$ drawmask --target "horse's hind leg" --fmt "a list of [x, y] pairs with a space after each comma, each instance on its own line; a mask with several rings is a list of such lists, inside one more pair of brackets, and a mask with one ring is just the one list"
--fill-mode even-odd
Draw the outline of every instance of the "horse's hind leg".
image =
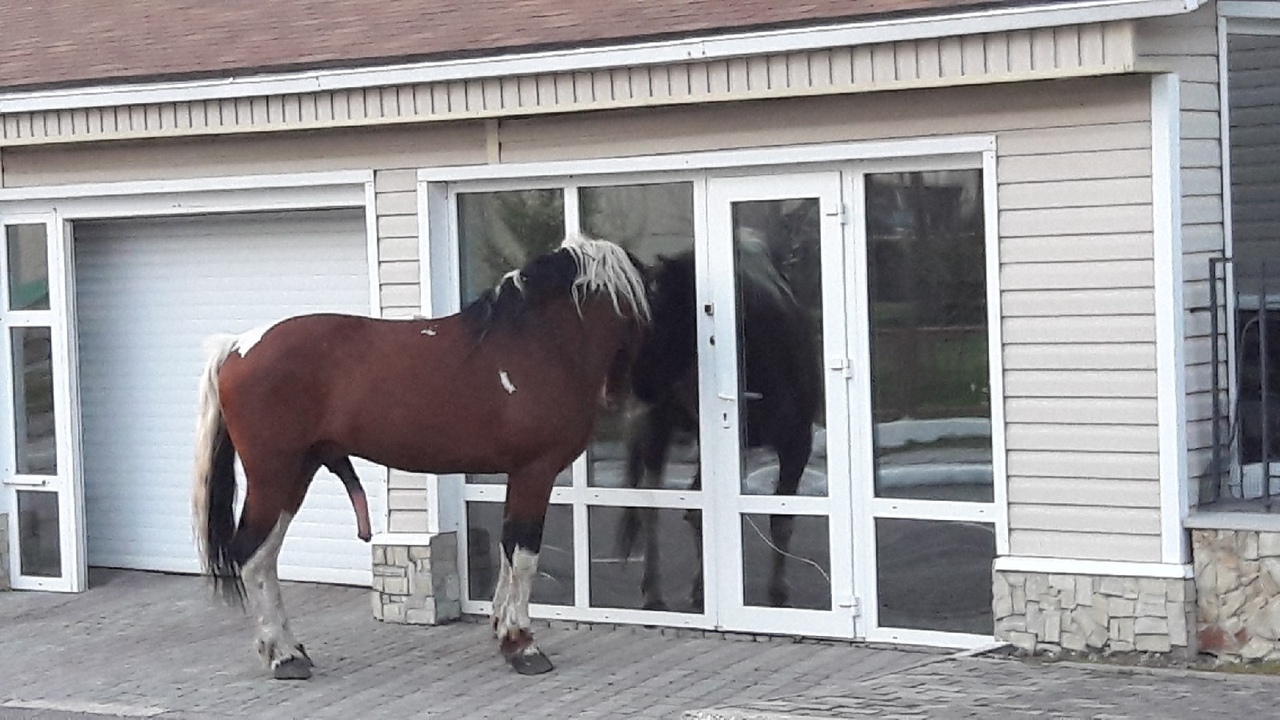
[[[774, 551], [771, 577], [769, 587], [770, 605], [777, 607], [786, 605], [789, 599], [789, 587], [785, 575], [787, 558], [789, 554], [795, 519], [793, 515], [772, 515], [770, 519], [770, 534]], [[807, 434], [802, 438], [797, 438], [793, 445], [778, 448], [779, 462], [779, 475], [776, 495], [796, 496], [799, 483], [812, 450], [812, 436]]]
[[[629, 439], [626, 478], [629, 487], [661, 487], [673, 430], [670, 417], [659, 408], [646, 408], [632, 425], [632, 434]], [[645, 553], [641, 589], [644, 600], [643, 610], [667, 610], [661, 587], [661, 567], [657, 528], [657, 511], [653, 508], [626, 507], [623, 512], [623, 519], [620, 528], [620, 554], [624, 559], [629, 558], [631, 546], [637, 534], [644, 533]]]
[[529, 467], [510, 475], [507, 487], [501, 548], [502, 563], [493, 605], [493, 625], [502, 654], [519, 674], [541, 674], [553, 669], [551, 662], [534, 644], [528, 606], [533, 583], [536, 577], [547, 505], [558, 467]]
[[356, 515], [359, 539], [369, 543], [372, 536], [366, 495], [357, 476], [349, 457], [342, 456], [339, 458], [325, 461], [324, 466], [331, 472], [340, 478], [344, 484]]
[[301, 503], [301, 493], [305, 491], [309, 475], [299, 483], [303, 491], [295, 493], [296, 499], [281, 494], [256, 492], [251, 478], [235, 543], [242, 556], [241, 572], [246, 592], [258, 622], [258, 630], [255, 646], [265, 666], [270, 668], [275, 679], [307, 679], [311, 677], [312, 662], [301, 643], [295, 638], [289, 626], [278, 577], [278, 557], [289, 525]]

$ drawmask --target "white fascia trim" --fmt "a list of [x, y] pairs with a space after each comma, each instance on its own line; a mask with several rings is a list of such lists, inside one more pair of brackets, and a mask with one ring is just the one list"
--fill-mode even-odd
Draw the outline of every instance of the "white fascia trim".
[[1183, 523], [1188, 511], [1188, 480], [1185, 357], [1185, 323], [1181, 218], [1180, 84], [1177, 74], [1158, 74], [1151, 78], [1153, 219], [1154, 235], [1154, 277], [1158, 398], [1158, 437], [1160, 481], [1161, 558], [1164, 563], [1181, 563], [1187, 560], [1189, 550]]
[[1247, 1], [1233, 0], [1222, 0], [1217, 5], [1218, 16], [1228, 18], [1255, 19], [1280, 19], [1280, 2], [1258, 2], [1254, 0]]
[[374, 534], [370, 543], [375, 546], [429, 546], [433, 539], [441, 533], [400, 533], [388, 532]]
[[1203, 0], [1085, 0], [1056, 6], [1029, 6], [976, 10], [937, 16], [835, 24], [827, 26], [741, 33], [667, 41], [507, 55], [491, 58], [414, 63], [364, 68], [334, 69], [213, 79], [19, 92], [0, 95], [0, 114], [307, 93], [358, 88], [590, 70], [611, 67], [631, 67], [805, 51], [826, 48], [1029, 29], [1063, 25], [1095, 23], [1180, 14], [1198, 9]]
[[337, 186], [359, 186], [362, 192], [365, 185], [373, 182], [373, 174], [371, 170], [325, 172], [195, 178], [181, 180], [132, 181], [77, 184], [0, 189], [0, 202], [40, 200], [62, 200], [74, 198], [99, 198], [146, 195], [167, 195], [208, 192]]
[[995, 150], [995, 139], [989, 135], [966, 135], [882, 141], [867, 141], [712, 151], [585, 160], [454, 166], [419, 169], [418, 182], [429, 183], [577, 177], [581, 176], [712, 170], [761, 166], [794, 165], [851, 160], [897, 159], [906, 157], [976, 155]]
[[1150, 563], [1121, 561], [1085, 560], [1024, 556], [1004, 556], [995, 558], [993, 568], [995, 572], [1008, 572], [1077, 575], [1172, 579], [1186, 579], [1194, 577], [1193, 566], [1185, 563]]

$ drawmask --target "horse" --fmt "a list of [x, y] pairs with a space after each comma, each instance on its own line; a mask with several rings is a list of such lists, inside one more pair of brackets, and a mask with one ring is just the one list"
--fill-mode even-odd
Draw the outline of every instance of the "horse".
[[[319, 467], [326, 467], [344, 482], [356, 514], [359, 538], [370, 540], [367, 504], [350, 456], [413, 473], [508, 473], [499, 574], [491, 622], [502, 656], [520, 674], [540, 674], [554, 668], [535, 644], [527, 610], [554, 477], [586, 449], [600, 407], [620, 404], [629, 392], [629, 372], [650, 312], [641, 264], [619, 246], [605, 240], [571, 237], [550, 253], [538, 256], [456, 314], [441, 318], [383, 319], [337, 314], [299, 315], [241, 335], [211, 337], [209, 355], [200, 383], [193, 509], [203, 571], [230, 603], [251, 605], [257, 615], [256, 652], [276, 679], [308, 679], [314, 663], [289, 628], [277, 576], [277, 559], [286, 533]], [[233, 461], [238, 454], [246, 480], [245, 500], [238, 521], [232, 516], [237, 484]]]
[[[748, 238], [738, 244], [738, 285], [742, 400], [745, 404], [743, 448], [769, 447], [777, 454], [779, 466], [775, 495], [795, 495], [813, 446], [813, 423], [823, 400], [820, 352], [803, 308], [763, 242]], [[661, 487], [670, 444], [676, 432], [698, 432], [698, 386], [695, 273], [692, 250], [672, 257], [660, 257], [648, 271], [652, 318], [637, 355], [632, 374], [632, 394], [627, 437], [626, 483], [630, 487]], [[617, 546], [620, 557], [630, 559], [638, 536], [644, 535], [643, 609], [667, 610], [660, 586], [660, 566], [655, 513], [651, 508], [626, 508], [618, 531]], [[774, 556], [768, 592], [771, 605], [784, 606], [790, 597], [784, 571], [794, 524], [794, 516], [773, 515], [769, 524]], [[698, 541], [698, 567], [689, 600], [694, 609], [702, 608], [702, 544]], [[701, 535], [700, 517], [694, 513], [685, 514], [697, 540]], [[695, 474], [692, 489], [701, 490], [701, 470]]]

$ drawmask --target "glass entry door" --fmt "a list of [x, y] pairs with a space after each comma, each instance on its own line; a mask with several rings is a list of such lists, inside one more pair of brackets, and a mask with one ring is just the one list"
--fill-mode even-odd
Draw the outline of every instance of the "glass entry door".
[[717, 604], [724, 629], [834, 637], [853, 637], [856, 608], [853, 585], [847, 414], [850, 367], [845, 351], [844, 251], [840, 176], [839, 172], [708, 180], [708, 300], [702, 310], [713, 319], [701, 350], [711, 358], [714, 379], [702, 386], [702, 434], [716, 441], [708, 481], [717, 531], [706, 539], [715, 543]]
[[69, 228], [52, 217], [0, 218], [5, 250], [0, 255], [0, 293], [3, 297], [3, 312], [0, 316], [7, 370], [4, 374], [6, 406], [0, 414], [0, 428], [4, 439], [0, 446], [0, 486], [9, 515], [12, 584], [15, 588], [79, 592], [87, 587], [81, 497], [75, 465], [72, 386], [70, 379], [71, 349], [68, 342], [66, 276]]

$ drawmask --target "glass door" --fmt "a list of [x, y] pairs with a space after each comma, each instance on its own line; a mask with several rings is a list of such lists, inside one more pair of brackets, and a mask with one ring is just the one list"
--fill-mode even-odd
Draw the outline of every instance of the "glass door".
[[14, 588], [78, 592], [87, 584], [79, 477], [74, 448], [77, 441], [72, 410], [71, 355], [67, 330], [67, 281], [69, 229], [52, 216], [36, 217], [7, 217], [0, 220], [6, 250], [0, 254], [0, 294], [5, 299], [0, 321], [8, 370], [5, 384], [7, 405], [0, 417], [4, 438], [0, 460], [0, 488], [10, 515], [11, 578]]
[[839, 172], [708, 180], [709, 300], [702, 310], [714, 319], [703, 350], [713, 358], [714, 378], [702, 386], [702, 435], [716, 440], [706, 488], [711, 494], [716, 530], [706, 538], [716, 546], [717, 605], [724, 629], [852, 638], [857, 610], [853, 592], [848, 425], [848, 389], [852, 372], [845, 352], [844, 249], [840, 176]]
[[998, 470], [1002, 457], [999, 386], [999, 340], [991, 331], [998, 321], [993, 232], [987, 214], [993, 206], [982, 168], [857, 173], [851, 176], [852, 242], [849, 255], [851, 356], [865, 358], [869, 369], [856, 375], [853, 427], [858, 428], [855, 503], [858, 585], [863, 597], [876, 599], [864, 608], [866, 638], [877, 641], [964, 645], [989, 641], [993, 634], [991, 565], [996, 552]]

